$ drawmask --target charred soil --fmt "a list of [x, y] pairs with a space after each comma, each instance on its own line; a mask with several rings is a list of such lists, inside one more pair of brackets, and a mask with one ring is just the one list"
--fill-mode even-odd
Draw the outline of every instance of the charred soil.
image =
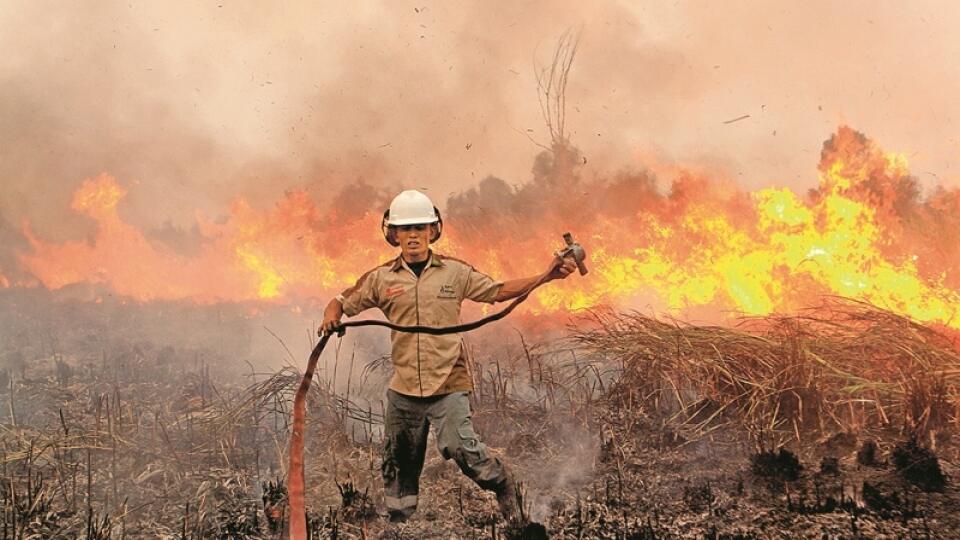
[[[530, 339], [474, 356], [473, 419], [483, 441], [522, 479], [521, 501], [528, 524], [510, 526], [499, 517], [494, 494], [483, 492], [431, 447], [422, 475], [420, 508], [407, 523], [389, 523], [384, 515], [380, 477], [381, 404], [377, 402], [387, 365], [347, 366], [358, 378], [344, 388], [322, 377], [309, 396], [307, 471], [308, 526], [314, 538], [618, 538], [945, 537], [960, 529], [956, 429], [958, 355], [950, 342], [934, 331], [865, 306], [836, 306], [828, 334], [813, 316], [802, 323], [773, 319], [748, 329], [693, 327], [633, 315], [595, 314], [564, 339], [532, 344]], [[295, 369], [237, 375], [235, 359], [210, 349], [172, 347], [126, 341], [76, 341], [62, 350], [23, 339], [0, 372], [3, 460], [1, 538], [284, 538], [288, 517], [284, 479], [291, 398], [300, 376]]]

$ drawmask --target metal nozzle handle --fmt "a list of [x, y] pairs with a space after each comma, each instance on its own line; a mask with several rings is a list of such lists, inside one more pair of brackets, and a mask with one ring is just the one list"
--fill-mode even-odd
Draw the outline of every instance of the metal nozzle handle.
[[563, 234], [563, 237], [567, 247], [561, 252], [561, 257], [572, 256], [578, 268], [578, 270], [581, 276], [586, 275], [588, 271], [585, 264], [586, 253], [582, 246], [574, 241], [571, 233], [568, 232]]

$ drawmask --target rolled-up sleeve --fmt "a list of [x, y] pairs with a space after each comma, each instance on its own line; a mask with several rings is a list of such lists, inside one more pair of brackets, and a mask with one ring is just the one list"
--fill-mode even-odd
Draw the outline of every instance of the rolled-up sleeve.
[[464, 297], [473, 301], [493, 304], [503, 284], [503, 281], [498, 281], [485, 274], [478, 271], [472, 267], [468, 267]]
[[357, 280], [356, 284], [342, 292], [337, 298], [342, 304], [344, 314], [352, 317], [365, 310], [374, 307], [378, 306], [377, 273], [377, 268], [366, 273]]

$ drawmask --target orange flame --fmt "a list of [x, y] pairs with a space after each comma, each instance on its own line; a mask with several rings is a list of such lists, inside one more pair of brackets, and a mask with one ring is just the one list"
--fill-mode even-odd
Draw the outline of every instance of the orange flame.
[[[760, 315], [807, 306], [820, 294], [834, 294], [864, 300], [920, 320], [960, 328], [957, 316], [960, 252], [950, 244], [960, 211], [960, 194], [942, 190], [921, 201], [903, 155], [885, 153], [856, 131], [843, 127], [825, 144], [819, 169], [819, 188], [804, 198], [779, 187], [744, 193], [702, 173], [679, 169], [666, 195], [659, 192], [648, 174], [590, 182], [579, 180], [573, 166], [556, 156], [552, 168], [521, 191], [493, 180], [448, 201], [447, 230], [437, 249], [468, 260], [491, 275], [506, 279], [537, 274], [545, 268], [562, 232], [570, 229], [589, 252], [592, 273], [585, 279], [573, 278], [538, 291], [530, 305], [541, 314], [609, 304], [622, 307], [646, 305], [677, 311], [706, 307]], [[363, 271], [394, 255], [380, 236], [378, 207], [360, 216], [338, 216], [335, 209], [321, 210], [303, 190], [289, 193], [268, 211], [256, 211], [243, 198], [233, 201], [228, 219], [221, 224], [198, 216], [202, 249], [190, 257], [153, 240], [121, 219], [116, 210], [126, 193], [114, 178], [105, 175], [85, 181], [75, 195], [71, 207], [97, 224], [93, 240], [52, 244], [37, 238], [27, 223], [22, 227], [33, 252], [19, 254], [20, 265], [49, 289], [82, 282], [106, 284], [118, 293], [140, 300], [189, 299], [200, 302], [257, 300], [287, 301], [303, 297], [328, 297], [352, 283]]]

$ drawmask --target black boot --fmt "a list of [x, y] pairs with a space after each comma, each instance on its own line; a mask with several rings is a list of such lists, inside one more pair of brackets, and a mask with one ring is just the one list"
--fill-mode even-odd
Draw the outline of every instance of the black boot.
[[520, 524], [523, 520], [520, 497], [517, 483], [512, 475], [508, 472], [503, 482], [494, 490], [500, 511], [506, 522], [510, 524]]

